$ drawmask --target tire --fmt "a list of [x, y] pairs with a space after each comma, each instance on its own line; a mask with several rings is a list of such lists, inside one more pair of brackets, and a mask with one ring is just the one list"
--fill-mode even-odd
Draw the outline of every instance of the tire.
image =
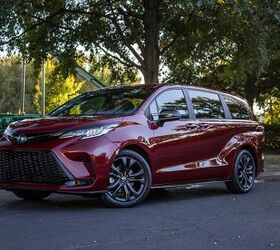
[[12, 191], [16, 196], [22, 199], [32, 201], [41, 200], [47, 197], [51, 194], [51, 192], [43, 191], [25, 190], [15, 190], [17, 191]]
[[108, 191], [103, 195], [103, 199], [106, 205], [113, 207], [118, 207], [123, 208], [130, 207], [134, 206], [138, 204], [146, 198], [150, 191], [151, 185], [151, 172], [150, 167], [146, 160], [139, 154], [133, 151], [129, 150], [123, 150], [115, 159], [111, 167], [109, 175]]
[[247, 150], [241, 150], [238, 154], [235, 161], [234, 166], [232, 178], [232, 180], [225, 183], [228, 189], [231, 193], [237, 193], [241, 194], [244, 193], [248, 193], [253, 187], [256, 174], [256, 166], [254, 158], [251, 153]]

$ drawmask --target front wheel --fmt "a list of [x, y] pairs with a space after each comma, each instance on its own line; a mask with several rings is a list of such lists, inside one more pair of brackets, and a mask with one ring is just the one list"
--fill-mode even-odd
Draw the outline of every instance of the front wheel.
[[120, 207], [129, 207], [134, 206], [138, 204], [145, 199], [148, 194], [150, 190], [151, 184], [151, 173], [150, 168], [146, 160], [139, 154], [133, 151], [129, 150], [122, 150], [113, 163], [109, 175], [108, 191], [103, 196], [105, 203], [111, 206]]
[[235, 162], [233, 172], [232, 180], [228, 182], [226, 182], [226, 185], [229, 191], [233, 193], [245, 193], [249, 192], [252, 188], [254, 184], [256, 169], [255, 161], [251, 153], [247, 150], [241, 150], [237, 156]]
[[35, 201], [37, 200], [41, 200], [47, 197], [51, 194], [51, 192], [43, 191], [25, 190], [16, 190], [12, 192], [18, 197], [25, 200]]

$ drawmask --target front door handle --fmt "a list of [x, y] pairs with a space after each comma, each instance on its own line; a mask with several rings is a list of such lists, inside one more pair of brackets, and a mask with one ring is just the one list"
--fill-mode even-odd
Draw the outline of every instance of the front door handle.
[[187, 124], [185, 127], [188, 129], [195, 129], [199, 128], [199, 125], [197, 124]]
[[264, 127], [260, 125], [258, 125], [255, 130], [258, 132], [263, 132], [264, 131]]

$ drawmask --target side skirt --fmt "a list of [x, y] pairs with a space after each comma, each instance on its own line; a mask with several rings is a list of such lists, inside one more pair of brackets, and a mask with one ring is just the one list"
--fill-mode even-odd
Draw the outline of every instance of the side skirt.
[[227, 181], [231, 181], [231, 179], [220, 179], [218, 180], [214, 180], [204, 181], [206, 180], [200, 181], [202, 180], [198, 181], [192, 181], [184, 183], [167, 184], [161, 185], [152, 186], [151, 189], [155, 189], [170, 188], [176, 188], [185, 187], [192, 184], [203, 183], [218, 183]]

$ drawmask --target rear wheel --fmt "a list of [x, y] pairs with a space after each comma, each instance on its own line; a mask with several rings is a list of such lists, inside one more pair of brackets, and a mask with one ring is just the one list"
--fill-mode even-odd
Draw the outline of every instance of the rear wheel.
[[25, 200], [30, 200], [34, 201], [43, 199], [47, 197], [51, 194], [51, 192], [43, 191], [26, 190], [17, 190], [12, 192], [18, 197]]
[[150, 168], [146, 160], [139, 154], [133, 151], [129, 150], [124, 150], [117, 156], [113, 163], [109, 174], [109, 178], [108, 191], [103, 195], [104, 200], [108, 205], [118, 207], [129, 207], [134, 206], [138, 204], [145, 199], [148, 194], [150, 190], [151, 184], [151, 173]]
[[229, 191], [233, 193], [245, 193], [249, 192], [252, 188], [254, 184], [256, 168], [255, 163], [255, 161], [251, 153], [247, 150], [241, 150], [237, 156], [236, 158], [234, 167], [232, 180], [228, 182], [226, 182], [226, 185]]

